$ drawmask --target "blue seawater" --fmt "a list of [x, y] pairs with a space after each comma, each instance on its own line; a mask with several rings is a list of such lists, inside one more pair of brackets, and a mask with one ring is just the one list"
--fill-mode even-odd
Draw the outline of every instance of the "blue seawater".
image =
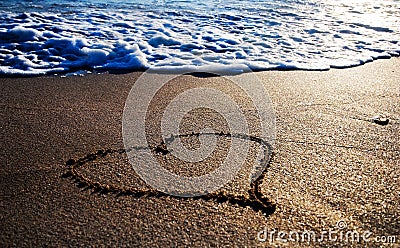
[[151, 67], [174, 71], [187, 68], [200, 71], [206, 67], [222, 71], [234, 69], [243, 64], [254, 70], [287, 69], [323, 70], [356, 66], [381, 58], [387, 58], [400, 55], [400, 1], [380, 0], [341, 0], [333, 1], [305, 0], [234, 0], [230, 1], [206, 0], [199, 1], [187, 0], [159, 1], [117, 0], [70, 0], [58, 1], [54, 0], [16, 1], [2, 0], [0, 4], [0, 74], [7, 76], [14, 75], [30, 75], [63, 74], [80, 71], [129, 71], [142, 70]]

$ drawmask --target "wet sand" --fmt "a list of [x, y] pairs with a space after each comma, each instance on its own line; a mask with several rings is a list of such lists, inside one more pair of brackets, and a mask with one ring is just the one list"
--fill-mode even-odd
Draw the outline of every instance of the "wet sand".
[[[132, 86], [141, 73], [117, 75], [104, 74], [75, 77], [0, 78], [1, 150], [1, 212], [0, 243], [4, 246], [63, 246], [67, 245], [148, 246], [289, 246], [366, 245], [358, 242], [346, 242], [345, 238], [334, 241], [326, 237], [320, 243], [321, 233], [330, 229], [339, 231], [358, 230], [360, 235], [365, 231], [371, 232], [370, 243], [378, 236], [397, 236], [397, 246], [400, 241], [400, 181], [399, 177], [400, 167], [400, 58], [381, 60], [355, 68], [317, 72], [295, 71], [269, 71], [257, 73], [268, 92], [276, 113], [276, 139], [272, 159], [259, 184], [259, 192], [273, 207], [262, 209], [253, 206], [247, 191], [252, 187], [243, 183], [234, 183], [218, 197], [178, 198], [155, 193], [137, 178], [126, 160], [125, 153], [108, 153], [75, 169], [82, 178], [71, 176], [71, 164], [99, 151], [119, 151], [124, 148], [121, 131], [121, 122], [125, 101]], [[217, 77], [198, 77], [189, 75], [181, 78], [180, 84], [171, 87], [172, 93], [197, 85], [213, 85], [220, 88], [225, 79]], [[316, 242], [279, 242], [276, 238], [279, 231], [286, 233], [300, 231], [313, 231], [316, 235]], [[380, 113], [389, 119], [388, 125], [380, 125], [370, 120]], [[158, 131], [157, 122], [150, 122], [149, 131]], [[259, 242], [258, 237], [264, 238], [263, 229], [269, 235], [265, 242]], [[215, 124], [215, 128], [221, 127], [219, 119], [215, 117]], [[156, 113], [159, 105], [155, 102], [153, 108]], [[243, 200], [235, 203], [234, 195]], [[126, 195], [116, 191], [126, 189]], [[275, 238], [272, 244], [269, 239], [271, 235]]]

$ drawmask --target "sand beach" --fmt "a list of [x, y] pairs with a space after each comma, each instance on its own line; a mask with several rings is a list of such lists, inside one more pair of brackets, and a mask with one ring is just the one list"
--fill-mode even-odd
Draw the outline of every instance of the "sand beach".
[[[276, 116], [276, 138], [271, 159], [256, 190], [271, 204], [263, 209], [258, 208], [244, 196], [251, 186], [233, 183], [227, 192], [218, 197], [182, 198], [156, 193], [138, 180], [126, 158], [124, 148], [121, 129], [124, 106], [128, 94], [141, 72], [125, 74], [105, 74], [63, 77], [0, 78], [0, 110], [1, 146], [0, 153], [1, 209], [0, 242], [4, 247], [59, 246], [147, 246], [155, 247], [180, 246], [206, 247], [211, 246], [253, 247], [360, 246], [399, 245], [400, 159], [400, 58], [393, 58], [388, 60], [380, 60], [353, 68], [324, 71], [267, 71], [255, 73], [269, 94]], [[224, 78], [184, 75], [169, 91], [178, 92], [186, 87], [213, 85], [217, 87], [223, 84]], [[336, 236], [337, 240], [327, 237], [325, 231], [347, 232], [357, 230], [361, 239]], [[76, 167], [77, 176], [71, 175], [71, 165], [91, 154], [98, 154], [96, 158]], [[289, 233], [315, 232], [316, 240], [306, 241]], [[389, 123], [375, 123], [373, 117], [381, 115], [388, 119]], [[221, 125], [218, 118], [209, 118], [204, 123], [209, 122], [217, 128]], [[150, 120], [148, 130], [158, 131], [157, 123]], [[157, 114], [157, 104], [163, 105], [162, 100], [151, 105]], [[240, 199], [236, 202], [230, 198], [236, 194]], [[116, 191], [128, 188], [124, 195]], [[362, 234], [371, 233], [363, 240]], [[278, 232], [284, 233], [279, 241]]]

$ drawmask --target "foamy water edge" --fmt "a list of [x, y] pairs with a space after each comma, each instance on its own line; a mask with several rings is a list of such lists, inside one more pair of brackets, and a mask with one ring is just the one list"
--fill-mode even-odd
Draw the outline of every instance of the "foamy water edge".
[[255, 71], [277, 69], [327, 70], [331, 68], [344, 68], [356, 66], [379, 59], [400, 55], [400, 15], [398, 11], [400, 3], [388, 1], [378, 2], [351, 3], [336, 1], [332, 3], [307, 2], [263, 1], [251, 2], [251, 7], [243, 8], [247, 1], [234, 1], [229, 4], [215, 7], [192, 4], [169, 6], [136, 5], [121, 9], [114, 9], [110, 7], [78, 7], [72, 11], [50, 12], [46, 9], [41, 11], [19, 13], [7, 11], [0, 12], [2, 19], [0, 26], [0, 75], [9, 76], [23, 76], [76, 73], [77, 72], [125, 72], [141, 70], [153, 67], [163, 71], [178, 72], [182, 70], [228, 72], [241, 73], [241, 67], [248, 67]]

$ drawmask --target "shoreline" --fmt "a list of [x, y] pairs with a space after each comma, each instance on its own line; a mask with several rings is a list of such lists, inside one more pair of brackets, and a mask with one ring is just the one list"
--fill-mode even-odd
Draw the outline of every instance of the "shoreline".
[[[5, 246], [59, 245], [158, 246], [188, 245], [195, 246], [214, 246], [231, 245], [246, 246], [285, 245], [276, 240], [271, 244], [257, 240], [258, 233], [264, 229], [284, 231], [307, 230], [317, 233], [334, 228], [343, 219], [348, 230], [370, 231], [374, 236], [397, 235], [397, 245], [400, 241], [399, 188], [400, 142], [398, 138], [400, 130], [400, 57], [376, 60], [371, 63], [346, 69], [334, 69], [326, 71], [267, 71], [255, 72], [270, 96], [276, 115], [277, 139], [272, 160], [265, 173], [259, 192], [277, 206], [272, 214], [266, 215], [261, 211], [224, 201], [188, 198], [121, 195], [98, 191], [94, 188], [82, 187], [70, 177], [62, 177], [69, 169], [68, 160], [76, 161], [99, 150], [118, 150], [123, 148], [121, 122], [125, 101], [131, 88], [143, 72], [123, 74], [97, 74], [67, 77], [52, 76], [0, 78], [1, 95], [0, 104], [2, 138], [0, 175], [2, 188], [0, 242]], [[85, 177], [105, 185], [145, 187], [137, 180], [122, 154], [102, 157], [98, 164], [92, 163], [78, 171]], [[186, 75], [179, 78], [179, 85], [171, 85], [165, 97], [159, 96], [151, 109], [157, 114], [168, 102], [169, 94], [175, 94], [196, 86], [211, 86], [235, 93], [234, 88], [225, 85], [223, 77], [200, 77]], [[390, 120], [387, 125], [379, 125], [368, 120], [378, 114], [384, 115]], [[249, 185], [233, 184], [230, 193], [245, 194]], [[312, 242], [313, 246], [339, 245], [343, 243], [326, 240], [322, 243]], [[156, 122], [151, 122], [148, 130], [157, 131]], [[290, 246], [303, 247], [305, 243], [291, 242]], [[351, 242], [351, 247], [367, 244]], [[219, 120], [211, 118], [203, 123]]]
[[[135, 73], [142, 73], [152, 68], [147, 68], [143, 69], [127, 70], [104, 71], [88, 70], [86, 71], [83, 69], [76, 71], [72, 71], [59, 74], [60, 73], [48, 74], [33, 74], [29, 75], [19, 74], [0, 74], [0, 79], [7, 78], [23, 78], [46, 77], [71, 77], [78, 76], [101, 75], [106, 74], [117, 75], [121, 75]], [[378, 62], [376, 61], [395, 59], [400, 57], [400, 55], [393, 54], [389, 57], [377, 58], [370, 61], [362, 62], [361, 64], [349, 66], [330, 66], [329, 68], [321, 69], [305, 69], [294, 67], [296, 66], [290, 67], [278, 66], [278, 67], [267, 69], [255, 69], [248, 68], [250, 71], [238, 73], [234, 72], [216, 70], [215, 72], [225, 75], [238, 75], [242, 73], [264, 72], [275, 71], [297, 71], [320, 72], [334, 70], [343, 70], [360, 67], [368, 64]], [[157, 68], [158, 71], [163, 74], [181, 74], [180, 71], [194, 71], [194, 68], [186, 69], [178, 68], [175, 70], [170, 68], [165, 70], [161, 68]], [[198, 72], [194, 72], [193, 74], [208, 74], [203, 71], [210, 71], [211, 66], [206, 66], [207, 69], [198, 69]], [[83, 72], [83, 74], [79, 74]]]

